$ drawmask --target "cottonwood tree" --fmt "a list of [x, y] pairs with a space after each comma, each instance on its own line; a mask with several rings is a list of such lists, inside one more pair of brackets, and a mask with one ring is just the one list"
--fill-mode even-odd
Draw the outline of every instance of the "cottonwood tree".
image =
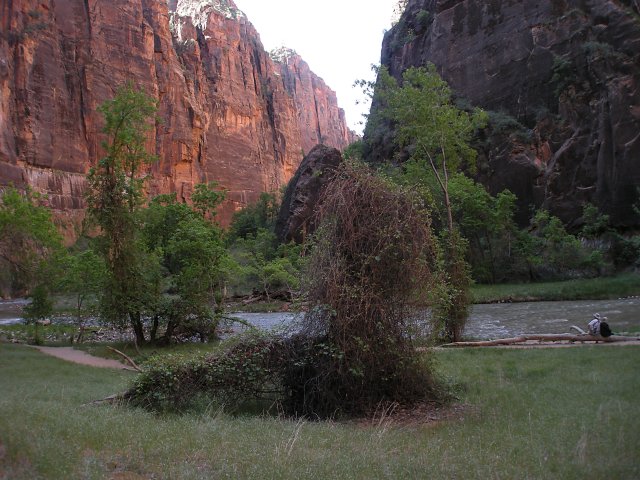
[[89, 249], [66, 257], [62, 264], [64, 272], [61, 276], [58, 287], [61, 292], [71, 296], [74, 300], [74, 309], [75, 319], [78, 330], [77, 342], [82, 342], [86, 320], [95, 313], [96, 302], [103, 289], [106, 272], [104, 261], [97, 253]]
[[130, 325], [133, 329], [138, 343], [144, 343], [143, 314], [157, 299], [157, 288], [153, 287], [158, 273], [154, 268], [154, 259], [147, 255], [139, 239], [140, 222], [139, 213], [143, 201], [144, 165], [156, 159], [145, 150], [146, 134], [152, 127], [156, 109], [156, 100], [128, 84], [118, 90], [114, 98], [103, 103], [99, 108], [104, 118], [103, 131], [107, 139], [101, 144], [106, 154], [89, 173], [87, 199], [89, 216], [100, 227], [102, 251], [105, 260], [107, 272], [104, 291], [100, 303], [100, 312], [103, 319], [120, 326]]
[[53, 313], [53, 302], [51, 299], [48, 287], [43, 284], [38, 284], [29, 295], [31, 302], [23, 308], [23, 314], [26, 325], [33, 324], [34, 326], [34, 334], [33, 343], [40, 346], [43, 342], [39, 335], [38, 330], [38, 325]]
[[46, 207], [39, 204], [41, 197], [36, 193], [28, 189], [22, 193], [13, 187], [7, 187], [0, 195], [0, 281], [9, 290], [27, 291], [39, 282], [38, 275], [46, 262], [62, 250], [62, 237], [58, 232], [52, 220], [50, 211]]
[[165, 333], [161, 340], [168, 343], [175, 332], [197, 334], [203, 342], [211, 337], [217, 324], [217, 319], [222, 310], [224, 285], [227, 275], [228, 253], [224, 246], [220, 226], [206, 219], [214, 216], [215, 209], [224, 198], [223, 192], [213, 190], [215, 184], [202, 184], [195, 187], [200, 196], [194, 199], [193, 206], [177, 202], [175, 195], [162, 195], [153, 199], [143, 214], [144, 219], [142, 233], [145, 247], [156, 256], [162, 268], [162, 283], [165, 287], [160, 307], [152, 320], [151, 339], [155, 340], [161, 319], [166, 324]]
[[384, 67], [380, 69], [375, 91], [375, 96], [378, 103], [377, 115], [393, 124], [397, 144], [409, 152], [410, 157], [405, 167], [409, 182], [420, 183], [431, 189], [434, 183], [441, 196], [446, 225], [445, 236], [444, 280], [446, 288], [438, 295], [440, 301], [435, 309], [437, 317], [444, 322], [445, 336], [457, 342], [462, 334], [468, 313], [470, 278], [467, 265], [464, 259], [466, 244], [454, 224], [449, 184], [450, 176], [465, 166], [470, 169], [474, 168], [476, 153], [469, 143], [475, 131], [486, 123], [487, 117], [483, 111], [477, 109], [472, 112], [461, 110], [452, 103], [450, 87], [438, 74], [434, 65], [430, 64], [425, 68], [410, 68], [404, 72], [402, 82], [398, 83]]

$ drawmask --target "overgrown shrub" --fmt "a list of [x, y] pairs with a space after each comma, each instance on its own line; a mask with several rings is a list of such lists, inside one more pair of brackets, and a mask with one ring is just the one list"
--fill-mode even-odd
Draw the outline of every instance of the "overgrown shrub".
[[435, 245], [430, 228], [428, 215], [421, 207], [421, 200], [409, 191], [361, 166], [348, 163], [338, 169], [334, 181], [328, 186], [318, 211], [319, 226], [308, 267], [306, 293], [312, 310], [305, 320], [305, 331], [309, 337], [318, 339], [336, 354], [323, 357], [321, 368], [313, 378], [313, 412], [325, 415], [337, 410], [349, 413], [364, 413], [382, 401], [409, 402], [428, 395], [433, 385], [428, 371], [420, 366], [407, 333], [408, 324], [418, 308], [425, 304], [434, 269]]
[[219, 352], [203, 356], [187, 359], [183, 357], [167, 355], [150, 361], [150, 367], [138, 376], [125, 396], [134, 405], [139, 406], [155, 411], [184, 411], [197, 404], [203, 397], [209, 400], [216, 400], [222, 404], [235, 405], [244, 401], [263, 398], [273, 395], [279, 383], [279, 374], [282, 363], [277, 354], [282, 351], [283, 337], [252, 333], [246, 335]]
[[430, 228], [429, 219], [418, 198], [409, 191], [359, 165], [345, 164], [336, 171], [334, 181], [327, 187], [318, 211], [319, 225], [307, 271], [306, 293], [311, 308], [294, 334], [249, 335], [221, 352], [197, 360], [160, 362], [140, 376], [126, 395], [132, 403], [156, 410], [187, 408], [202, 396], [230, 404], [265, 398], [280, 405], [283, 411], [293, 415], [319, 417], [366, 414], [385, 402], [409, 403], [441, 397], [429, 367], [416, 353], [409, 334], [409, 328], [417, 308], [424, 306], [432, 279], [435, 245]]

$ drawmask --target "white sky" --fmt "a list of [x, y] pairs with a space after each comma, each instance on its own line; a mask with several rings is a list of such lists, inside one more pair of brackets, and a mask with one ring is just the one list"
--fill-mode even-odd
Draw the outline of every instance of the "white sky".
[[352, 87], [356, 79], [373, 79], [371, 64], [379, 64], [384, 29], [390, 29], [393, 7], [397, 0], [326, 0], [322, 2], [298, 0], [235, 0], [236, 5], [244, 12], [256, 28], [267, 51], [280, 46], [292, 48], [308, 63], [313, 72], [322, 78], [337, 93], [339, 105], [345, 110], [348, 124], [351, 128], [360, 133], [363, 127], [359, 123], [363, 120], [362, 113], [368, 113], [368, 105], [356, 105], [356, 101], [365, 101], [361, 89]]

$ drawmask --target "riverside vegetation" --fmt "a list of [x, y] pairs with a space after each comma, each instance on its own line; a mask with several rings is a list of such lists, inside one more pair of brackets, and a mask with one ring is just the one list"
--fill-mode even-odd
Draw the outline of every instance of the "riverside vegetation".
[[[277, 206], [275, 195], [264, 194], [258, 203], [239, 213], [226, 233], [215, 223], [215, 210], [225, 196], [214, 184], [196, 185], [190, 204], [179, 203], [174, 196], [162, 195], [145, 202], [143, 164], [155, 160], [144, 151], [145, 132], [155, 115], [155, 101], [128, 84], [100, 108], [105, 118], [104, 156], [88, 175], [88, 216], [91, 227], [98, 227], [98, 237], [82, 239], [71, 251], [65, 251], [55, 235], [45, 241], [42, 232], [52, 230], [49, 214], [28, 191], [24, 196], [9, 187], [2, 196], [2, 261], [8, 263], [12, 286], [29, 288], [32, 301], [26, 316], [37, 323], [51, 312], [50, 294], [57, 289], [76, 297], [75, 317], [79, 328], [94, 311], [104, 323], [134, 331], [136, 345], [166, 345], [180, 338], [215, 339], [228, 291], [245, 286], [270, 300], [275, 294], [291, 297], [300, 290], [310, 310], [297, 334], [249, 335], [199, 359], [160, 362], [149, 367], [120, 398], [156, 411], [183, 410], [206, 399], [220, 403], [270, 402], [289, 415], [321, 417], [372, 415], [379, 406], [397, 402], [408, 407], [425, 401], [443, 403], [451, 396], [435, 375], [428, 359], [418, 358], [410, 335], [412, 311], [432, 305], [432, 336], [439, 340], [458, 340], [463, 334], [469, 305], [471, 276], [486, 280], [518, 279], [525, 271], [530, 279], [589, 275], [637, 263], [640, 246], [635, 238], [627, 239], [608, 229], [607, 219], [586, 205], [582, 241], [567, 232], [561, 222], [544, 211], [536, 212], [529, 229], [518, 229], [513, 219], [514, 197], [506, 191], [494, 198], [462, 173], [473, 168], [474, 153], [468, 144], [472, 132], [486, 127], [486, 114], [466, 111], [453, 106], [450, 90], [433, 69], [409, 69], [400, 86], [382, 69], [380, 73], [382, 115], [400, 125], [396, 142], [412, 151], [410, 159], [402, 168], [384, 164], [379, 172], [352, 160], [338, 168], [317, 209], [319, 229], [305, 246], [278, 245], [272, 228]], [[35, 230], [24, 217], [30, 215], [37, 220]], [[418, 104], [418, 115], [406, 115]]]

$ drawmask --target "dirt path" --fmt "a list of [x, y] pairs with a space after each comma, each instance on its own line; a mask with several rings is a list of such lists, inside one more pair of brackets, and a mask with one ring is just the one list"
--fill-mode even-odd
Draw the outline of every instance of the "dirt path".
[[116, 360], [107, 359], [93, 356], [83, 351], [75, 349], [71, 347], [48, 347], [38, 346], [37, 349], [43, 353], [71, 362], [84, 365], [102, 368], [111, 368], [115, 369], [135, 371], [135, 370], [123, 364]]

